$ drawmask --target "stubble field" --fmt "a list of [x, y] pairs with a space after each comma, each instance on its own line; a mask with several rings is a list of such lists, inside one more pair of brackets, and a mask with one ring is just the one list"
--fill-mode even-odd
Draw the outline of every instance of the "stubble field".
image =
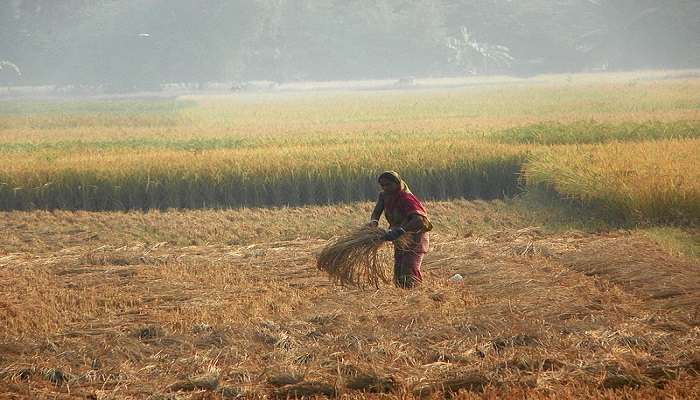
[[[390, 287], [363, 290], [335, 287], [314, 266], [313, 256], [329, 236], [363, 221], [372, 204], [265, 210], [167, 212], [163, 213], [17, 212], [3, 215], [2, 268], [2, 353], [0, 377], [5, 398], [264, 398], [309, 394], [360, 397], [364, 392], [388, 392], [384, 397], [438, 396], [440, 391], [460, 392], [463, 398], [602, 398], [691, 398], [697, 396], [699, 380], [698, 294], [700, 275], [696, 259], [672, 255], [640, 232], [618, 231], [599, 233], [571, 230], [555, 233], [536, 227], [523, 209], [500, 201], [428, 202], [436, 224], [431, 250], [424, 262], [426, 284], [411, 292]], [[447, 279], [457, 272], [465, 279], [455, 284]]]
[[[413, 91], [250, 94], [159, 101], [6, 103], [1, 104], [0, 218], [0, 398], [186, 399], [322, 397], [439, 398], [446, 394], [463, 398], [692, 398], [700, 396], [700, 273], [698, 258], [698, 169], [699, 83], [693, 80], [662, 80], [625, 76], [605, 81], [559, 81], [472, 87], [442, 91]], [[332, 285], [314, 266], [314, 255], [330, 238], [367, 221], [377, 171], [399, 169], [426, 203], [436, 228], [423, 267], [427, 281], [417, 290], [344, 288]], [[448, 279], [457, 273], [465, 278], [457, 283]]]

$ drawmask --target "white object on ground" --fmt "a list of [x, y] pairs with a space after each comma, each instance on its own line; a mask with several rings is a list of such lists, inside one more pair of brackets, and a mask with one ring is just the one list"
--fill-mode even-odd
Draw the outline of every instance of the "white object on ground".
[[459, 274], [456, 274], [449, 278], [449, 281], [454, 282], [460, 282], [464, 280], [463, 276]]

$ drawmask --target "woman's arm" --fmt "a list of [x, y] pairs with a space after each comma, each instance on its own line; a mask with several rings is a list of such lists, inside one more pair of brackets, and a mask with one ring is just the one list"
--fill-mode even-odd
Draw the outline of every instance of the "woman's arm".
[[370, 225], [377, 226], [378, 226], [379, 220], [384, 210], [384, 200], [383, 193], [378, 194], [378, 198], [373, 211], [371, 215], [371, 218]]
[[402, 225], [403, 229], [407, 232], [421, 232], [426, 228], [424, 218], [421, 214], [411, 214], [406, 222]]
[[427, 230], [425, 221], [426, 221], [425, 217], [419, 214], [411, 214], [406, 222], [404, 222], [401, 226], [390, 229], [384, 236], [384, 240], [393, 241], [397, 239], [407, 233], [412, 233], [423, 232]]

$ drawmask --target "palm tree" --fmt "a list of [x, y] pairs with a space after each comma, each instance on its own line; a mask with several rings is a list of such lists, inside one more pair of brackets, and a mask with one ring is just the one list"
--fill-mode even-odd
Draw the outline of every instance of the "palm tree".
[[8, 92], [12, 81], [16, 80], [18, 78], [22, 75], [20, 68], [15, 64], [9, 61], [4, 60], [0, 60], [0, 82], [4, 82]]
[[458, 66], [467, 72], [473, 74], [490, 72], [494, 69], [501, 69], [509, 67], [512, 63], [513, 59], [508, 48], [504, 46], [491, 44], [477, 41], [466, 27], [461, 27], [459, 36], [455, 37], [448, 37], [446, 45], [451, 51], [450, 62]]

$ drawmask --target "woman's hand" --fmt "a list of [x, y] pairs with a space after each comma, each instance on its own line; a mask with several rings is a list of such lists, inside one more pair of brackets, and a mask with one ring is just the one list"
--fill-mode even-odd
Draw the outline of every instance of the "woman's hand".
[[393, 241], [397, 239], [407, 232], [401, 227], [395, 227], [390, 229], [385, 233], [384, 238], [385, 241]]

